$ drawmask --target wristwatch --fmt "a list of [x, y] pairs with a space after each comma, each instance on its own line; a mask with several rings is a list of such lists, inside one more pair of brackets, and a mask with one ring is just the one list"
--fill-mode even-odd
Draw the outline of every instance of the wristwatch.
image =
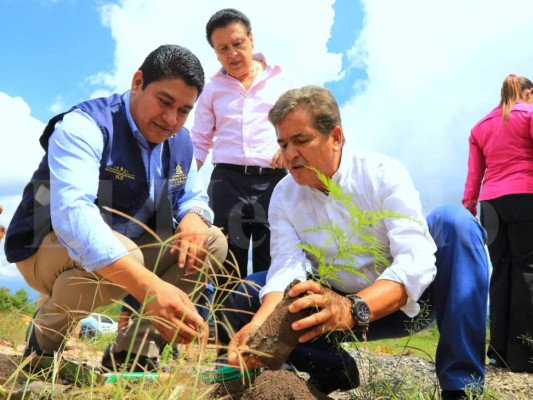
[[355, 322], [354, 330], [358, 331], [362, 331], [366, 332], [368, 329], [370, 318], [370, 309], [366, 302], [359, 296], [354, 294], [349, 294], [345, 296], [352, 301], [351, 315]]
[[203, 222], [207, 224], [208, 228], [212, 226], [212, 222], [210, 220], [210, 216], [206, 210], [200, 207], [196, 206], [192, 207], [188, 210], [187, 211], [185, 215], [191, 213], [197, 214], [203, 221]]

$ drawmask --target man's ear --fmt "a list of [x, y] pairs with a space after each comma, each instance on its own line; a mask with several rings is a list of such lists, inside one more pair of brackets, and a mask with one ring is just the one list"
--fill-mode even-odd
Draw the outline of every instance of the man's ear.
[[132, 81], [131, 87], [131, 91], [135, 93], [136, 92], [142, 90], [143, 84], [143, 75], [141, 70], [137, 70], [134, 74]]
[[343, 132], [341, 127], [336, 125], [332, 132], [333, 143], [333, 147], [335, 151], [338, 151], [342, 149], [343, 141]]

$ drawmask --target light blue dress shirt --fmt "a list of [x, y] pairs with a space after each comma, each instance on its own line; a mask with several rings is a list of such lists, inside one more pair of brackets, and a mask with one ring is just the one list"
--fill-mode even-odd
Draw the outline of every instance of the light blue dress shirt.
[[[100, 163], [104, 147], [103, 135], [94, 120], [82, 110], [74, 110], [64, 116], [63, 120], [57, 123], [49, 141], [48, 156], [50, 171], [50, 197], [52, 226], [60, 242], [66, 247], [71, 258], [88, 271], [95, 271], [112, 263], [126, 255], [127, 251], [113, 233], [112, 229], [130, 238], [135, 238], [144, 232], [143, 228], [133, 221], [109, 227], [100, 215], [100, 211], [94, 203], [98, 189]], [[148, 143], [133, 121], [129, 107], [129, 91], [124, 94], [128, 121], [140, 150], [149, 185], [149, 198], [142, 208], [133, 217], [145, 224], [152, 216], [161, 198], [164, 182], [162, 166], [163, 144], [152, 146]], [[173, 206], [174, 217], [177, 223], [193, 207], [202, 207], [213, 218], [213, 214], [207, 205], [208, 197], [204, 186], [197, 173], [196, 161], [193, 157], [188, 176], [185, 185], [185, 193]]]

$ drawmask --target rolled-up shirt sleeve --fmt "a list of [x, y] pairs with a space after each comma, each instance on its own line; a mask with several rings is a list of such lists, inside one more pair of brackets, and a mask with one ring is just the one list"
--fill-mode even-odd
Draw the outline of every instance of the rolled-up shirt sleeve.
[[382, 155], [371, 153], [345, 154], [339, 168], [332, 180], [345, 195], [351, 196], [351, 200], [359, 209], [380, 213], [394, 212], [396, 216], [377, 221], [372, 227], [377, 247], [383, 251], [383, 256], [392, 260], [391, 265], [385, 268], [374, 268], [375, 260], [371, 253], [354, 254], [348, 263], [339, 256], [339, 243], [328, 227], [332, 225], [341, 229], [354, 240], [364, 242], [354, 227], [350, 211], [333, 196], [312, 188], [299, 185], [288, 175], [274, 189], [269, 208], [269, 218], [271, 233], [271, 266], [268, 272], [266, 284], [261, 292], [261, 296], [273, 291], [283, 292], [286, 286], [294, 279], [307, 280], [307, 270], [319, 274], [319, 262], [301, 248], [301, 243], [319, 248], [325, 252], [325, 262], [337, 265], [353, 266], [354, 271], [339, 269], [335, 275], [327, 278], [332, 287], [343, 293], [356, 293], [380, 279], [401, 283], [406, 289], [408, 297], [407, 303], [400, 309], [407, 315], [413, 318], [420, 310], [417, 301], [435, 278], [436, 273], [435, 258], [436, 246], [430, 234], [422, 209], [419, 196], [405, 167], [399, 162]]
[[394, 162], [384, 167], [380, 190], [383, 210], [392, 210], [403, 217], [386, 219], [385, 224], [392, 261], [390, 267], [385, 269], [378, 279], [385, 279], [402, 283], [407, 291], [408, 299], [406, 305], [401, 308], [404, 313], [412, 318], [421, 310], [417, 302], [423, 293], [435, 278], [436, 273], [435, 258], [436, 246], [429, 232], [426, 220], [422, 214], [422, 209], [419, 196], [405, 167], [399, 163]]
[[276, 188], [271, 198], [269, 209], [269, 219], [271, 234], [271, 265], [268, 271], [266, 283], [260, 292], [260, 298], [271, 292], [283, 292], [289, 283], [296, 279], [303, 281], [307, 280], [306, 267], [309, 263], [303, 250], [299, 247], [300, 239], [298, 234], [286, 214], [286, 209], [284, 206], [281, 191]]
[[185, 186], [184, 194], [178, 198], [172, 199], [173, 205], [173, 209], [177, 212], [175, 216], [176, 220], [180, 222], [183, 217], [191, 208], [196, 207], [202, 208], [205, 212], [205, 215], [210, 223], [213, 223], [214, 218], [214, 214], [208, 205], [208, 195], [204, 185], [198, 174], [197, 166], [195, 158], [193, 156]]
[[100, 161], [104, 145], [102, 133], [90, 116], [78, 109], [65, 115], [62, 121], [57, 123], [49, 141], [48, 156], [50, 171], [50, 198], [52, 227], [59, 240], [66, 248], [70, 257], [88, 271], [95, 271], [116, 261], [127, 254], [126, 250], [103, 219], [98, 208], [94, 203], [98, 190]]
[[477, 206], [481, 187], [486, 168], [485, 158], [481, 149], [476, 142], [472, 134], [469, 138], [469, 145], [468, 168], [467, 177], [465, 183], [464, 193], [462, 202], [463, 206], [471, 212], [475, 217], [477, 214]]

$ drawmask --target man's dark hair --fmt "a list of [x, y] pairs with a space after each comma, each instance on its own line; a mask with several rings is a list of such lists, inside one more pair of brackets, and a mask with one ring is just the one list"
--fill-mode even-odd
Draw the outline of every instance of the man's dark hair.
[[[269, 120], [275, 127], [291, 112], [298, 108], [302, 108], [308, 111], [311, 115], [313, 127], [319, 131], [325, 138], [329, 138], [333, 130], [337, 126], [342, 127], [341, 118], [339, 107], [332, 93], [328, 89], [318, 86], [311, 85], [298, 88], [290, 89], [281, 95], [269, 112], [268, 116]], [[345, 139], [343, 134], [343, 145]]]
[[212, 15], [208, 22], [206, 26], [206, 38], [209, 43], [213, 48], [213, 45], [211, 37], [214, 30], [218, 28], [223, 28], [227, 26], [232, 23], [236, 22], [241, 23], [244, 27], [248, 36], [252, 30], [250, 21], [246, 15], [239, 11], [235, 9], [231, 8], [227, 8], [218, 11]]
[[199, 96], [203, 89], [205, 82], [204, 72], [201, 64], [199, 60], [191, 51], [184, 47], [177, 45], [172, 45], [163, 45], [152, 51], [146, 58], [139, 69], [143, 75], [143, 91], [151, 82], [172, 79], [181, 79], [188, 85], [196, 88]]

